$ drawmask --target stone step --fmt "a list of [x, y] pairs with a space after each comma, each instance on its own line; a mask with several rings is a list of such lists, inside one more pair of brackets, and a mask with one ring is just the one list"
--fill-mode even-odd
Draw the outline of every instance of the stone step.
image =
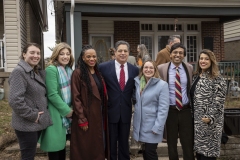
[[[159, 157], [166, 157], [168, 156], [168, 152], [167, 143], [159, 143], [158, 145], [157, 152]], [[6, 148], [5, 148], [4, 152], [9, 154], [17, 152], [19, 152], [19, 144], [17, 143], [15, 143], [11, 145]], [[140, 149], [140, 147], [136, 145], [132, 145], [130, 148], [130, 151], [133, 156], [140, 157], [142, 156], [142, 154], [138, 154], [138, 152]], [[37, 152], [36, 150], [37, 155], [43, 155], [41, 156], [47, 155], [45, 151], [44, 153], [40, 148], [40, 146], [38, 143], [37, 148]], [[182, 150], [181, 145], [178, 141], [178, 147], [177, 145], [179, 156], [182, 157]], [[67, 154], [69, 153], [70, 143], [68, 140], [66, 146]]]
[[[168, 155], [168, 150], [167, 143], [159, 143], [158, 145], [157, 152], [159, 157], [167, 157]], [[140, 147], [136, 145], [132, 145], [130, 148], [131, 154], [136, 155], [137, 155], [137, 154], [140, 149]], [[179, 141], [178, 142], [177, 146], [179, 157], [182, 157], [183, 154], [181, 145]]]

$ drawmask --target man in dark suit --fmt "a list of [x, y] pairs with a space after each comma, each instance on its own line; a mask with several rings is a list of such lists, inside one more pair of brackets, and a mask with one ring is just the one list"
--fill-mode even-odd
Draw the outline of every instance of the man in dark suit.
[[166, 123], [167, 133], [167, 139], [169, 160], [178, 160], [177, 141], [179, 136], [183, 151], [183, 160], [194, 160], [193, 147], [193, 121], [191, 112], [189, 92], [192, 81], [193, 66], [187, 63], [183, 62], [183, 60], [186, 55], [186, 49], [181, 43], [176, 43], [171, 47], [170, 52], [171, 62], [165, 63], [158, 66], [158, 68], [161, 78], [166, 81], [169, 85], [169, 93], [170, 103], [168, 115]]
[[134, 78], [139, 74], [139, 69], [131, 64], [127, 62], [130, 50], [130, 47], [127, 41], [118, 41], [115, 45], [115, 60], [106, 62], [99, 65], [99, 68], [106, 83], [108, 95], [108, 115], [110, 142], [110, 154], [111, 160], [130, 160], [129, 153], [129, 145], [128, 141], [130, 129], [132, 112], [132, 101], [131, 101], [135, 84], [134, 83]]

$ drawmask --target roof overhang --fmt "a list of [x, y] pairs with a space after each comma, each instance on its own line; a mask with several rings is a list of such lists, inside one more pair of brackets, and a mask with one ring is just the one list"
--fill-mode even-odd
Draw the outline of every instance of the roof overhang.
[[[238, 19], [240, 18], [240, 7], [197, 7], [175, 6], [150, 6], [128, 5], [115, 5], [93, 4], [81, 4], [77, 3], [75, 7], [75, 11], [77, 12], [81, 12], [83, 17], [84, 16], [94, 16], [99, 17], [97, 16], [105, 17], [103, 16], [118, 17], [149, 17], [168, 18], [172, 17], [185, 18], [220, 18], [220, 22], [225, 22], [233, 20]], [[65, 11], [70, 11], [70, 3], [66, 3], [65, 6]]]

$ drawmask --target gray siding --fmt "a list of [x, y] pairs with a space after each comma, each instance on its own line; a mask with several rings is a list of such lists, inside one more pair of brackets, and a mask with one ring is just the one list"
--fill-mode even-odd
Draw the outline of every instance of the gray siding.
[[4, 23], [3, 10], [3, 0], [0, 0], [0, 9], [1, 7], [0, 12], [0, 39], [3, 39], [4, 29]]
[[20, 23], [18, 20], [19, 10], [16, 8], [19, 7], [18, 0], [4, 0], [4, 9], [3, 7], [4, 12], [5, 22], [4, 20], [5, 27], [4, 29], [6, 41], [6, 47], [5, 45], [6, 51], [6, 60], [7, 64], [6, 68], [7, 68], [6, 72], [11, 72], [17, 64], [18, 63], [20, 54], [19, 49], [20, 44], [19, 43], [19, 35], [20, 37], [19, 31], [19, 27]]
[[224, 24], [224, 41], [226, 42], [240, 40], [240, 20], [235, 20], [237, 21], [234, 21], [227, 23]]

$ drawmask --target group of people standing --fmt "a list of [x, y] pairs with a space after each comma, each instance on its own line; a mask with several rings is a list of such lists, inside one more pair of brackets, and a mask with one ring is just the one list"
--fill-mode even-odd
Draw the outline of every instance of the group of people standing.
[[[149, 55], [140, 54], [142, 63], [140, 68], [128, 63], [130, 45], [125, 41], [119, 41], [115, 43], [114, 59], [97, 65], [97, 53], [91, 45], [84, 45], [73, 72], [72, 68], [74, 61], [73, 54], [69, 45], [65, 43], [59, 43], [55, 47], [45, 72], [39, 68], [38, 64], [41, 58], [40, 47], [34, 43], [30, 43], [24, 48], [21, 60], [11, 74], [9, 80], [10, 88], [9, 103], [13, 110], [12, 125], [15, 130], [18, 139], [23, 160], [34, 159], [38, 141], [42, 150], [48, 152], [49, 160], [58, 160], [65, 159], [66, 155], [65, 147], [66, 141], [70, 139], [70, 160], [102, 160], [106, 159], [117, 160], [129, 160], [129, 140], [132, 112], [132, 105], [134, 105], [133, 128], [133, 138], [142, 144], [144, 160], [158, 160], [156, 151], [158, 143], [162, 142], [164, 132], [168, 143], [169, 160], [178, 160], [177, 145], [177, 140], [179, 136], [183, 151], [183, 159], [188, 160], [193, 160], [195, 149], [197, 160], [213, 160], [220, 155], [220, 140], [223, 124], [223, 108], [226, 92], [226, 83], [219, 73], [215, 56], [210, 50], [202, 50], [199, 55], [196, 73], [193, 74], [193, 66], [182, 61], [187, 54], [185, 48], [179, 41], [171, 45], [169, 52], [170, 62], [159, 65], [152, 61]], [[145, 46], [138, 45], [140, 51]]]

